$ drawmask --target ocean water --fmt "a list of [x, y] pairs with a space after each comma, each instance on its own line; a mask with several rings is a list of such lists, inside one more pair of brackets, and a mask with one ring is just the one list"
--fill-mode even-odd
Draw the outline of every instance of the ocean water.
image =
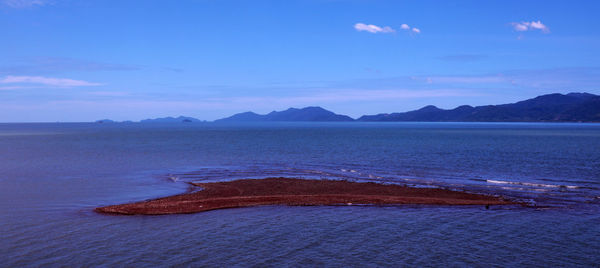
[[[0, 267], [45, 266], [328, 266], [336, 267], [357, 266], [540, 266], [597, 267], [600, 261], [600, 124], [492, 123], [283, 123], [227, 125], [210, 123], [188, 124], [137, 124], [50, 123], [46, 124], [0, 124]], [[403, 184], [419, 187], [438, 187], [499, 195], [530, 203], [533, 207], [427, 206], [394, 206], [300, 207], [270, 206], [221, 210], [185, 215], [151, 216], [116, 216], [93, 213], [93, 207], [142, 200], [186, 192], [188, 181], [217, 181], [271, 176], [334, 179]]]

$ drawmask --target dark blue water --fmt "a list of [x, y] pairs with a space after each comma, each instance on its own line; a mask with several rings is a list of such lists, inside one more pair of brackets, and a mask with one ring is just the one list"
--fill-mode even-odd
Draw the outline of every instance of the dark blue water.
[[[174, 265], [305, 266], [388, 266], [392, 265], [461, 266], [598, 266], [600, 259], [600, 124], [420, 123], [289, 123], [250, 125], [220, 125], [207, 123], [174, 125], [114, 124], [0, 124], [0, 266], [170, 266]], [[95, 214], [92, 210], [97, 206], [141, 200], [187, 191], [186, 181], [215, 181], [269, 176], [342, 179], [406, 184], [418, 187], [440, 187], [501, 195], [531, 203], [538, 208], [498, 207], [487, 210], [479, 206], [456, 207], [417, 206], [284, 207], [274, 206], [213, 211], [199, 214], [162, 216], [111, 216]]]

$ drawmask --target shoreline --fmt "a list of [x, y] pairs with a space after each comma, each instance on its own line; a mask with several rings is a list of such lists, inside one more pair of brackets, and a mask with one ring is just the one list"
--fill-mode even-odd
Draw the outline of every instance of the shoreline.
[[322, 180], [287, 178], [244, 179], [224, 182], [204, 183], [189, 183], [194, 186], [203, 188], [201, 190], [160, 198], [130, 203], [99, 207], [94, 209], [97, 213], [128, 215], [156, 215], [197, 213], [211, 210], [269, 205], [306, 206], [365, 205], [481, 205], [487, 207], [491, 205], [523, 205], [519, 203], [500, 197], [435, 188], [417, 188], [398, 185], [387, 185], [370, 182], [355, 182], [332, 180]]

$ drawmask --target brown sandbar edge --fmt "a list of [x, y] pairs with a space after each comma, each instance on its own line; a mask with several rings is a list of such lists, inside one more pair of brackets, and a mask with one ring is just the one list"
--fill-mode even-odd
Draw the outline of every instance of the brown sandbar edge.
[[198, 191], [133, 203], [99, 207], [94, 210], [100, 213], [130, 215], [157, 215], [194, 213], [220, 209], [269, 205], [307, 206], [330, 205], [406, 205], [410, 204], [419, 205], [481, 205], [485, 206], [496, 205], [523, 205], [520, 203], [508, 200], [501, 197], [435, 188], [419, 188], [370, 182], [354, 182], [335, 180], [322, 180], [287, 178], [266, 178], [264, 179], [244, 179], [224, 182], [196, 183], [190, 183], [203, 189]]

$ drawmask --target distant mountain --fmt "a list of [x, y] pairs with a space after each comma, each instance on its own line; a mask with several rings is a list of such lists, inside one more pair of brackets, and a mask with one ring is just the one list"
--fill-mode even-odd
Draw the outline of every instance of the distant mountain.
[[[531, 99], [509, 104], [479, 106], [475, 107], [466, 105], [447, 110], [431, 105], [412, 111], [400, 113], [386, 113], [374, 115], [365, 115], [356, 120], [348, 116], [334, 113], [320, 107], [290, 108], [284, 111], [275, 111], [262, 115], [251, 112], [240, 113], [229, 117], [217, 120], [214, 122], [263, 122], [286, 121], [320, 121], [324, 122], [345, 121], [363, 121], [370, 122], [403, 121], [442, 122], [600, 122], [600, 96], [588, 93], [570, 93], [565, 95], [556, 93], [536, 97]], [[169, 117], [141, 120], [140, 123], [178, 123], [207, 122], [190, 117], [179, 116], [175, 118]], [[116, 122], [109, 119], [96, 120], [97, 123], [112, 123]]]
[[260, 115], [253, 112], [246, 112], [242, 113], [239, 113], [229, 117], [217, 120], [214, 122], [225, 121], [239, 122], [246, 121], [252, 122], [255, 121], [267, 121], [264, 117], [266, 116], [264, 115]]
[[180, 116], [175, 118], [173, 117], [166, 117], [162, 118], [150, 119], [141, 120], [140, 123], [186, 123], [199, 122], [203, 122], [200, 120], [195, 118], [189, 117]]
[[307, 107], [302, 109], [290, 108], [284, 111], [274, 111], [265, 115], [261, 115], [251, 112], [240, 113], [229, 117], [217, 120], [214, 122], [255, 122], [278, 121], [355, 121], [351, 117], [337, 114], [319, 107]]
[[108, 119], [103, 119], [95, 121], [97, 123], [116, 123], [116, 121]]
[[479, 122], [600, 122], [600, 96], [587, 93], [570, 93], [565, 95], [556, 93], [545, 95], [511, 104], [493, 105], [480, 106], [474, 107], [466, 105], [449, 110], [442, 109], [429, 105], [418, 110], [401, 113], [366, 115], [359, 118], [358, 121], [450, 121]]

